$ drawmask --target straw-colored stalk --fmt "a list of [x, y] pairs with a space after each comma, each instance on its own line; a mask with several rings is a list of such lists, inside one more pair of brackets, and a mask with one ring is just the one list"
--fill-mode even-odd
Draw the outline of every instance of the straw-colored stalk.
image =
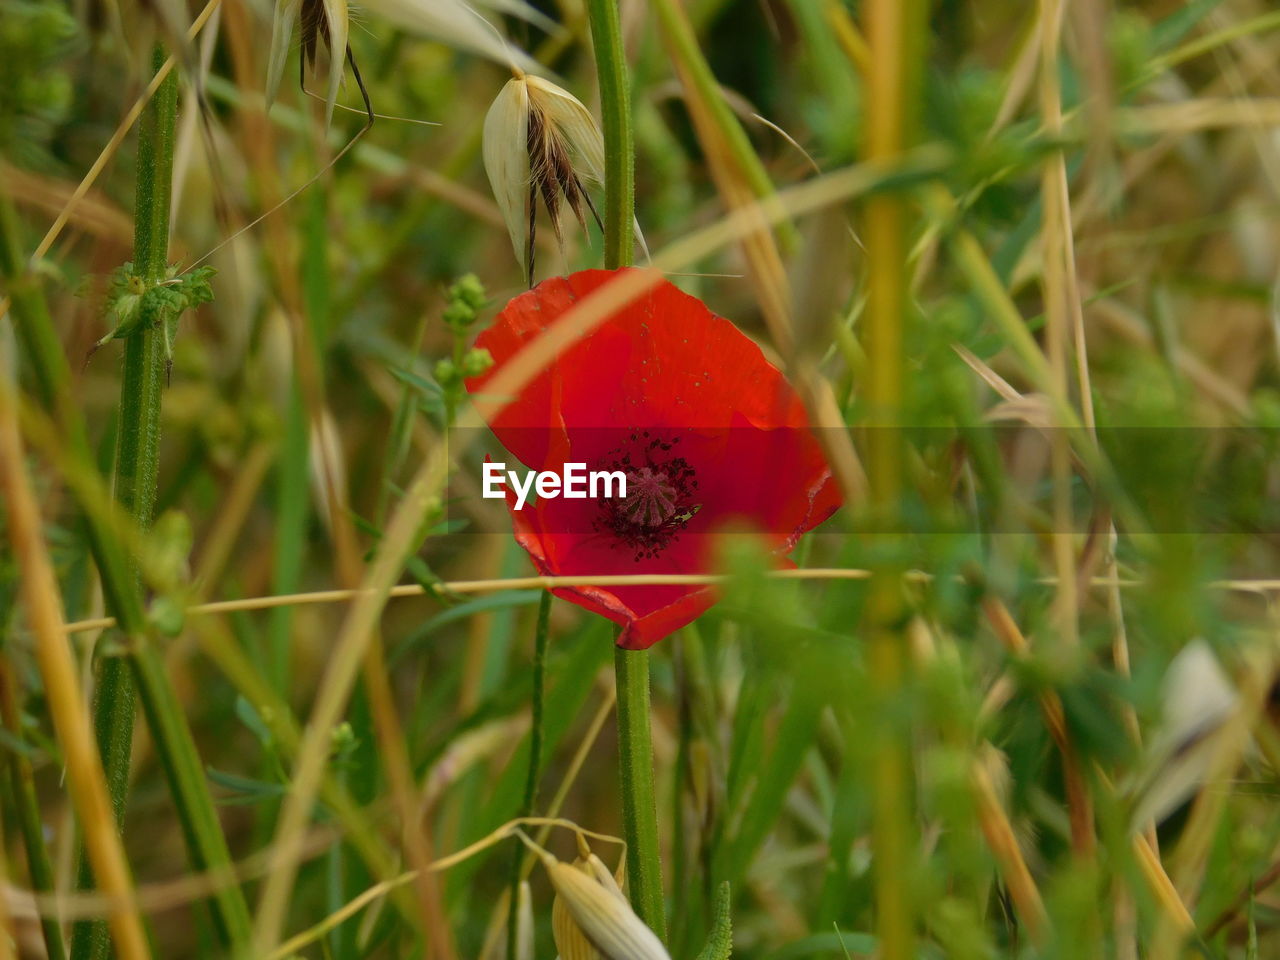
[[[903, 447], [900, 427], [904, 400], [904, 330], [907, 314], [908, 212], [903, 194], [885, 192], [870, 198], [864, 208], [863, 235], [867, 252], [868, 290], [865, 343], [868, 358], [866, 390], [869, 507], [879, 524], [893, 529], [903, 491]], [[886, 960], [906, 960], [914, 955], [913, 873], [916, 866], [909, 738], [901, 723], [886, 722], [880, 726], [872, 760], [874, 880], [880, 956]], [[889, 165], [899, 160], [913, 138], [925, 22], [924, 5], [916, 0], [870, 0], [864, 9], [871, 68], [867, 80], [867, 161]], [[897, 717], [896, 702], [905, 695], [908, 661], [902, 629], [904, 602], [899, 571], [890, 564], [874, 574], [867, 604], [868, 668], [881, 716]]]
[[[1194, 928], [1194, 923], [1147, 836], [1140, 833], [1134, 835], [1132, 842], [1139, 865], [1170, 927], [1177, 933]], [[983, 600], [983, 610], [994, 633], [1015, 657], [1025, 657], [1029, 651], [1029, 643], [1003, 603], [993, 597]], [[1068, 740], [1063, 704], [1055, 692], [1047, 691], [1040, 696], [1041, 709], [1051, 737], [1065, 757], [1071, 749]], [[1104, 789], [1112, 789], [1104, 772], [1097, 768], [1095, 773]]]
[[994, 856], [1015, 907], [1033, 942], [1043, 943], [1048, 932], [1048, 916], [1042, 899], [1020, 850], [1015, 833], [1001, 804], [986, 766], [980, 758], [975, 758], [972, 764], [970, 777], [975, 799], [979, 823], [989, 848]]
[[8, 518], [9, 537], [21, 574], [21, 590], [29, 624], [35, 639], [35, 651], [53, 724], [64, 755], [70, 796], [84, 830], [86, 850], [99, 886], [116, 901], [107, 921], [122, 960], [143, 960], [150, 955], [141, 919], [133, 902], [133, 884], [113, 816], [101, 762], [92, 734], [88, 710], [81, 696], [78, 672], [70, 646], [66, 643], [60, 592], [41, 533], [40, 513], [24, 469], [25, 455], [18, 427], [14, 381], [7, 370], [0, 374], [0, 487]]

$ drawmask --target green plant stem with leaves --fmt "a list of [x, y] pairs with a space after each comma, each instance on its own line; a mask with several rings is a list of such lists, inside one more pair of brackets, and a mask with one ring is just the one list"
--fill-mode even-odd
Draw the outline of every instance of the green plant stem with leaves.
[[[622, 805], [630, 897], [639, 917], [665, 941], [666, 934], [651, 743], [649, 665], [647, 652], [616, 649], [615, 658]], [[616, 0], [588, 0], [587, 5], [600, 89], [605, 155], [605, 267], [612, 269], [632, 264], [634, 208], [634, 139], [631, 118], [631, 94]]]
[[[102, 592], [120, 630], [116, 642], [124, 645], [129, 657], [105, 658], [95, 713], [96, 732], [117, 820], [121, 819], [128, 788], [129, 747], [132, 741], [134, 683], [141, 687], [143, 704], [197, 868], [230, 870], [230, 858], [204, 778], [204, 769], [160, 655], [149, 647], [151, 630], [143, 606], [139, 570], [105, 516], [83, 503], [91, 549], [102, 583]], [[15, 328], [42, 407], [58, 421], [70, 465], [87, 476], [96, 471], [81, 410], [73, 404], [72, 375], [36, 271], [28, 268], [17, 215], [8, 197], [0, 196], [0, 268], [8, 284]], [[172, 77], [162, 85], [143, 116], [140, 149], [140, 178], [146, 181], [138, 193], [138, 250], [151, 261], [151, 276], [164, 279], [177, 81]], [[157, 410], [146, 420], [146, 401], [158, 402], [166, 365], [163, 329], [150, 329], [151, 339], [128, 370], [140, 371], [154, 387], [121, 417], [135, 417], [128, 446], [151, 465], [132, 457], [121, 468], [129, 474], [115, 486], [149, 511], [155, 502], [156, 444], [160, 434]], [[248, 910], [238, 886], [224, 883], [215, 898], [215, 916], [228, 942], [239, 942], [248, 932]], [[72, 934], [72, 956], [77, 960], [110, 955], [109, 931], [104, 922], [78, 922]], [[78, 883], [91, 888], [92, 876], [82, 857]], [[126, 397], [144, 388], [127, 377], [123, 389]]]
[[[145, 299], [169, 278], [167, 261], [174, 140], [178, 88], [176, 71], [168, 74], [140, 118], [135, 203], [135, 253], [133, 275], [143, 292], [139, 310], [143, 322], [125, 339], [115, 486], [120, 504], [140, 530], [148, 530], [153, 519], [158, 479], [161, 398], [169, 365], [168, 329], [178, 318], [156, 298], [148, 306]], [[99, 675], [94, 710], [95, 729], [117, 822], [122, 819], [128, 788], [136, 684], [157, 751], [167, 776], [192, 861], [198, 869], [230, 874], [231, 858], [205, 778], [203, 765], [176, 695], [144, 621], [136, 624], [127, 640], [125, 656], [104, 657]], [[242, 892], [235, 882], [222, 882], [213, 897], [215, 923], [224, 941], [234, 946], [248, 941], [251, 921]], [[71, 960], [91, 960], [108, 955], [107, 930], [103, 922], [80, 922], [73, 932]], [[126, 560], [127, 591], [139, 602], [142, 581], [136, 560]], [[166, 60], [164, 49], [157, 45], [152, 66], [158, 71]], [[92, 881], [82, 859], [81, 884]]]

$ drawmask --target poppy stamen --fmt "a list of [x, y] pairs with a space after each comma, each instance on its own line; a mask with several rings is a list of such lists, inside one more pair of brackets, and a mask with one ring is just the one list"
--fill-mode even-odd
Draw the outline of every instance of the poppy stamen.
[[597, 530], [612, 537], [614, 546], [633, 550], [635, 562], [655, 557], [675, 541], [701, 507], [698, 500], [696, 472], [684, 456], [668, 456], [679, 441], [679, 437], [668, 440], [644, 432], [632, 432], [629, 442], [607, 456], [603, 469], [622, 472], [626, 478], [626, 497], [600, 500], [601, 514], [595, 525]]

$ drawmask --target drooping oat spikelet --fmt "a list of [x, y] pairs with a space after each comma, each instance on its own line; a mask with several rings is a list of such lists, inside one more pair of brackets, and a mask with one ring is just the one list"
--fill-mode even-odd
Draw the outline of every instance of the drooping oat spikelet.
[[[669, 955], [656, 935], [636, 915], [613, 876], [599, 859], [588, 851], [573, 864], [564, 863], [545, 851], [540, 851], [539, 856], [557, 896], [557, 903], [562, 905], [561, 928], [566, 927], [565, 920], [572, 921], [581, 937], [595, 950], [596, 954], [582, 953], [582, 940], [571, 937], [561, 940], [562, 933], [555, 925], [555, 910], [553, 906], [553, 929], [562, 958], [599, 956], [609, 960], [670, 960]], [[576, 954], [567, 954], [567, 948], [579, 950]]]
[[363, 8], [386, 19], [410, 32], [437, 40], [455, 48], [479, 55], [503, 65], [522, 70], [538, 70], [536, 61], [507, 41], [498, 30], [476, 7], [483, 7], [499, 14], [511, 14], [549, 33], [559, 32], [559, 26], [524, 0], [476, 0], [474, 5], [464, 0], [362, 0]]
[[[560, 960], [601, 960], [601, 955], [590, 942], [570, 911], [564, 898], [557, 894], [553, 902], [552, 917], [552, 929], [554, 941], [559, 952]], [[585, 873], [591, 871], [587, 861], [580, 857], [571, 864], [573, 868]]]
[[303, 71], [316, 63], [318, 47], [322, 44], [329, 50], [329, 70], [326, 93], [326, 123], [331, 120], [342, 78], [348, 49], [349, 15], [347, 0], [275, 0], [266, 94], [269, 102], [278, 90], [293, 33], [294, 21], [300, 22]]
[[575, 96], [541, 77], [521, 74], [508, 81], [491, 106], [484, 123], [483, 148], [485, 167], [519, 261], [532, 287], [537, 201], [541, 198], [558, 241], [562, 240], [560, 214], [562, 198], [585, 230], [587, 210], [599, 224], [599, 217], [584, 184], [603, 181], [604, 153], [602, 134], [593, 116]]
[[[277, 93], [289, 52], [295, 23], [300, 23], [303, 72], [315, 64], [321, 43], [329, 50], [329, 68], [325, 101], [327, 121], [331, 119], [344, 71], [344, 60], [349, 60], [359, 82], [359, 75], [348, 46], [349, 30], [348, 0], [275, 0], [266, 93], [269, 102]], [[493, 24], [466, 0], [364, 0], [363, 7], [404, 29], [518, 69], [536, 69], [536, 64], [529, 56], [508, 42]], [[549, 33], [560, 30], [556, 24], [524, 0], [476, 0], [496, 12], [517, 16]]]
[[1212, 769], [1215, 756], [1221, 748], [1221, 733], [1239, 701], [1239, 696], [1208, 644], [1197, 638], [1183, 648], [1170, 664], [1163, 684], [1163, 718], [1147, 751], [1146, 769], [1133, 788], [1132, 828], [1139, 829], [1151, 822], [1159, 823], [1199, 790]]

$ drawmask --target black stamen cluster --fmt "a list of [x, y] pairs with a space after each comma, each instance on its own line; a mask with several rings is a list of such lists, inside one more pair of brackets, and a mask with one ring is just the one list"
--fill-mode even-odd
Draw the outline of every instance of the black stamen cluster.
[[695, 470], [685, 457], [671, 455], [680, 438], [665, 438], [646, 431], [634, 430], [625, 443], [605, 456], [597, 469], [623, 472], [627, 479], [627, 497], [599, 499], [600, 515], [595, 522], [595, 529], [612, 539], [611, 547], [633, 550], [635, 562], [656, 557], [675, 541], [701, 507]]

